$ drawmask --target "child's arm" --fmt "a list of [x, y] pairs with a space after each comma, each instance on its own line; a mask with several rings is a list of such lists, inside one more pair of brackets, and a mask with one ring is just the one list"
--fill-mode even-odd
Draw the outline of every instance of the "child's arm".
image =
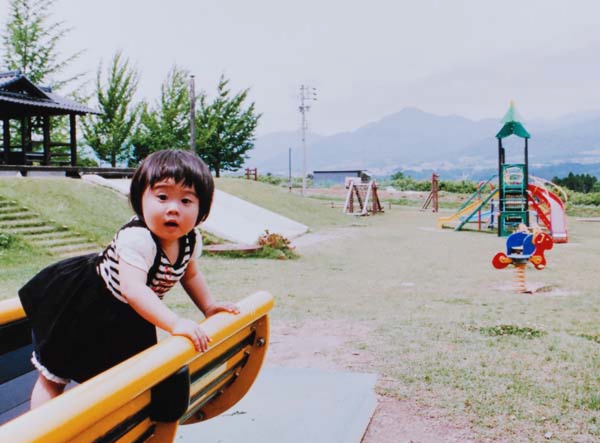
[[179, 317], [165, 305], [151, 289], [146, 285], [147, 273], [121, 260], [119, 264], [120, 289], [122, 294], [126, 299], [131, 307], [141, 316], [149, 322], [173, 335], [179, 335], [187, 337], [193, 342], [194, 346], [197, 351], [204, 351], [208, 348], [208, 344], [210, 340], [198, 323], [191, 320]]
[[185, 273], [180, 281], [188, 294], [196, 306], [203, 312], [207, 318], [219, 312], [227, 312], [235, 314], [239, 313], [239, 309], [236, 304], [226, 302], [222, 303], [216, 302], [210, 293], [208, 286], [204, 277], [198, 268], [196, 259], [191, 259], [188, 265]]

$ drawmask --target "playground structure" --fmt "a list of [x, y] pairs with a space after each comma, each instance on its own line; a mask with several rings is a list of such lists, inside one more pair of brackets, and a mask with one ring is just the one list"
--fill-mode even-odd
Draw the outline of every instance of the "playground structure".
[[439, 208], [439, 201], [438, 197], [439, 191], [439, 175], [434, 173], [432, 175], [432, 181], [431, 190], [421, 208], [420, 211], [425, 211], [432, 204], [432, 212], [438, 212]]
[[526, 287], [525, 276], [526, 267], [528, 262], [532, 263], [535, 269], [540, 270], [544, 269], [546, 265], [545, 251], [553, 248], [553, 239], [547, 234], [538, 230], [530, 233], [523, 224], [521, 230], [510, 235], [506, 241], [506, 253], [500, 252], [495, 255], [492, 260], [492, 265], [497, 269], [503, 269], [512, 264], [516, 270], [515, 279], [517, 292], [524, 293], [533, 293]]
[[367, 183], [360, 182], [360, 178], [356, 179], [353, 178], [348, 180], [346, 186], [348, 190], [343, 210], [343, 213], [363, 216], [371, 214], [383, 213], [384, 211], [378, 196], [377, 189], [378, 189], [375, 181], [370, 181]]
[[75, 386], [60, 396], [29, 412], [29, 396], [37, 375], [30, 361], [32, 347], [30, 328], [18, 298], [0, 302], [0, 342], [2, 346], [0, 370], [0, 423], [0, 441], [13, 443], [112, 442], [134, 442], [173, 443], [179, 424], [189, 424], [210, 419], [220, 414], [235, 404], [247, 393], [258, 374], [267, 350], [269, 338], [269, 324], [268, 313], [273, 307], [273, 297], [265, 292], [259, 292], [239, 301], [240, 315], [220, 313], [206, 320], [201, 324], [212, 341], [207, 352], [197, 353], [189, 340], [183, 337], [168, 337], [156, 345], [82, 384]]
[[[455, 214], [438, 218], [438, 228], [451, 227], [458, 231], [466, 228], [467, 224], [477, 222], [479, 231], [485, 225], [486, 229], [497, 229], [498, 236], [505, 237], [511, 234], [521, 225], [530, 226], [534, 224], [542, 226], [552, 238], [555, 243], [567, 243], [568, 235], [564, 203], [556, 192], [560, 193], [566, 201], [566, 194], [561, 188], [546, 180], [528, 175], [528, 140], [531, 136], [518, 120], [513, 102], [503, 120], [504, 124], [496, 136], [498, 140], [498, 175], [490, 177], [486, 182], [479, 184], [478, 188], [461, 206]], [[502, 140], [511, 135], [515, 135], [524, 139], [524, 163], [505, 163], [506, 152]], [[536, 219], [536, 223], [531, 223], [533, 215]], [[494, 185], [497, 177], [497, 186]], [[490, 208], [486, 210], [489, 202]]]
[[[479, 231], [484, 225], [489, 229], [494, 226], [494, 217], [497, 216], [497, 211], [494, 211], [494, 200], [498, 195], [498, 188], [493, 184], [495, 180], [496, 176], [492, 176], [486, 181], [478, 184], [477, 190], [466, 199], [455, 213], [449, 216], [438, 217], [438, 228], [451, 227], [458, 231], [466, 227], [468, 223], [477, 222]], [[489, 202], [492, 208], [488, 211], [483, 211]], [[456, 222], [456, 226], [452, 225]]]
[[[537, 224], [549, 234], [555, 243], [567, 243], [568, 237], [565, 207], [563, 201], [567, 200], [566, 193], [560, 187], [549, 181], [530, 175], [526, 195], [528, 200], [530, 220], [534, 220], [533, 225]], [[480, 183], [477, 190], [466, 199], [454, 214], [438, 218], [438, 228], [452, 228], [457, 231], [465, 229], [488, 230], [497, 229], [497, 221], [500, 214], [497, 203], [499, 189], [494, 186], [496, 175], [484, 182]], [[475, 224], [476, 228], [471, 227]]]

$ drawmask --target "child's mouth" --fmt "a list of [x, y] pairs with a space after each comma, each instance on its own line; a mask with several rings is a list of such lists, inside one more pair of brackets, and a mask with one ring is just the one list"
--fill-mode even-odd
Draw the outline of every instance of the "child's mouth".
[[176, 227], [179, 225], [175, 222], [171, 221], [170, 222], [166, 222], [165, 225], [169, 227]]

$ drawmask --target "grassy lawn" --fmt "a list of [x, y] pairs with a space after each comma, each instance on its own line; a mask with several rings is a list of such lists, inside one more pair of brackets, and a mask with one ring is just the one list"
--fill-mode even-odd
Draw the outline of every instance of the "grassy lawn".
[[87, 236], [90, 240], [103, 244], [108, 243], [112, 238], [117, 228], [126, 222], [133, 214], [125, 197], [109, 189], [93, 185], [81, 180], [58, 178], [0, 178], [0, 197], [15, 200], [24, 206], [37, 213], [45, 220], [51, 220], [60, 225], [64, 225]]
[[216, 187], [223, 191], [234, 195], [255, 204], [290, 218], [308, 226], [313, 230], [326, 227], [341, 226], [347, 226], [353, 222], [339, 211], [329, 211], [325, 209], [327, 202], [311, 199], [306, 199], [294, 193], [290, 193], [286, 188], [249, 180], [232, 178], [218, 178], [216, 182]]
[[[548, 266], [544, 271], [527, 270], [527, 283], [543, 289], [532, 296], [514, 293], [513, 269], [496, 270], [490, 265], [494, 253], [504, 250], [505, 240], [492, 235], [435, 229], [436, 214], [397, 206], [382, 215], [358, 219], [339, 215], [339, 208], [331, 209], [321, 201], [289, 195], [286, 190], [264, 184], [221, 178], [216, 186], [309, 225], [314, 232], [342, 228], [347, 236], [327, 241], [306, 249], [298, 260], [231, 259], [211, 257], [200, 261], [214, 294], [221, 299], [237, 300], [258, 289], [269, 290], [275, 297], [274, 324], [301, 324], [313, 320], [351, 325], [356, 331], [334, 357], [344, 367], [355, 352], [370, 356], [359, 370], [380, 373], [378, 391], [401, 399], [405, 398], [443, 410], [448, 416], [467, 418], [481, 441], [514, 442], [553, 442], [600, 441], [600, 328], [598, 321], [600, 306], [598, 258], [600, 247], [600, 224], [569, 220], [569, 243], [556, 245], [547, 254]], [[24, 251], [21, 259], [10, 258], [7, 250], [0, 257], [0, 282], [5, 298], [12, 295], [39, 262], [28, 263], [27, 257], [35, 257], [35, 251]], [[165, 298], [174, 309], [199, 318], [180, 289]], [[112, 192], [95, 190], [96, 194], [119, 214], [127, 212], [125, 203]], [[77, 183], [74, 193], [63, 187], [67, 199], [78, 198], [85, 201], [96, 198]], [[110, 231], [109, 238], [122, 221], [114, 222], [107, 215], [98, 231]], [[84, 227], [96, 213], [70, 214], [66, 205], [65, 219], [80, 217]], [[19, 192], [16, 185], [6, 186], [4, 179], [0, 183], [0, 195]], [[40, 214], [54, 206], [58, 196], [40, 203]], [[6, 262], [14, 269], [22, 268], [21, 273], [5, 274]]]

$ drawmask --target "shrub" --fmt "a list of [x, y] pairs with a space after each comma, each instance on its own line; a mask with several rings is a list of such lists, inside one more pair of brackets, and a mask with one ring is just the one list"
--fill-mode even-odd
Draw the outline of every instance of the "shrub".
[[497, 336], [501, 337], [505, 336], [512, 335], [528, 339], [537, 338], [546, 335], [546, 332], [540, 329], [527, 326], [521, 326], [509, 324], [500, 324], [498, 325], [479, 327], [478, 329], [481, 334], [488, 336]]
[[0, 232], [0, 248], [2, 249], [6, 249], [10, 247], [14, 242], [15, 241], [15, 237], [7, 233], [4, 233]]
[[263, 246], [263, 248], [259, 255], [267, 258], [285, 259], [292, 258], [298, 257], [293, 248], [289, 239], [280, 234], [275, 233], [271, 233], [267, 230], [265, 230], [265, 234], [261, 235], [258, 240], [259, 245]]

